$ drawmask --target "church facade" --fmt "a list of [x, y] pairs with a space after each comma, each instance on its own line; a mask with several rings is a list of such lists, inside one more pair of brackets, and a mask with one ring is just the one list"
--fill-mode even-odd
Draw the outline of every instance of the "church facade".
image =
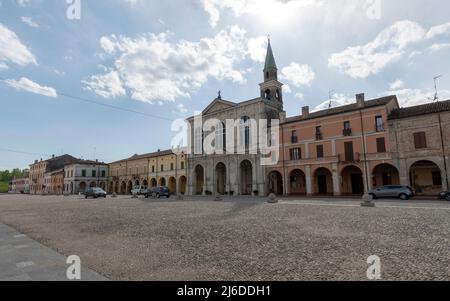
[[[249, 143], [251, 145], [250, 120], [278, 120], [283, 113], [283, 104], [282, 83], [278, 81], [278, 71], [271, 46], [269, 42], [264, 69], [264, 80], [260, 85], [260, 96], [254, 99], [238, 103], [228, 101], [221, 98], [220, 94], [201, 114], [202, 122], [209, 120], [216, 120], [220, 122], [212, 131], [216, 131], [216, 147], [219, 146], [223, 151], [212, 154], [206, 154], [202, 147], [204, 140], [209, 133], [200, 128], [196, 130], [195, 122], [196, 116], [192, 117], [187, 120], [190, 126], [189, 145], [190, 153], [187, 157], [188, 195], [220, 194], [225, 195], [265, 195], [267, 191], [266, 178], [266, 168], [262, 163], [262, 157], [259, 150], [255, 153], [249, 151]], [[238, 126], [232, 135], [226, 125], [227, 120], [241, 121], [244, 126], [240, 134]], [[244, 143], [245, 152], [230, 151], [226, 146], [231, 136], [236, 146]]]

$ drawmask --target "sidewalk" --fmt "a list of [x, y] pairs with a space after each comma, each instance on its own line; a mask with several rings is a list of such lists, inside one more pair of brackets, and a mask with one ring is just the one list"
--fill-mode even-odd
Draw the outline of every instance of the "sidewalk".
[[[0, 281], [68, 281], [66, 275], [66, 271], [69, 266], [66, 262], [67, 258], [60, 254], [44, 246], [7, 226], [0, 223]], [[109, 280], [94, 271], [81, 267], [81, 275], [82, 281], [94, 281]]]

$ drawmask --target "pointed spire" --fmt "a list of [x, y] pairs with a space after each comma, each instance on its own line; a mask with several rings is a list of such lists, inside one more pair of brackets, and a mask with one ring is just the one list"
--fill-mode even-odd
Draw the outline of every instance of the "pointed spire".
[[270, 35], [268, 38], [268, 45], [266, 58], [265, 62], [265, 66], [264, 68], [265, 70], [270, 69], [272, 68], [277, 69], [277, 67], [273, 53], [270, 40]]

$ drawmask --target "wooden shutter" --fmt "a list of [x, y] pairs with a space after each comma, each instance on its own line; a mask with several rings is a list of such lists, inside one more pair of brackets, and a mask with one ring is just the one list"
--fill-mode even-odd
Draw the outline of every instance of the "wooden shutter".
[[415, 148], [418, 149], [422, 149], [427, 148], [426, 132], [420, 132], [418, 133], [414, 133], [414, 138]]
[[386, 148], [385, 139], [384, 137], [382, 138], [377, 138], [377, 152], [380, 153], [384, 153], [386, 152]]
[[354, 155], [353, 146], [353, 142], [345, 142], [345, 158], [347, 162], [351, 162], [354, 161]]

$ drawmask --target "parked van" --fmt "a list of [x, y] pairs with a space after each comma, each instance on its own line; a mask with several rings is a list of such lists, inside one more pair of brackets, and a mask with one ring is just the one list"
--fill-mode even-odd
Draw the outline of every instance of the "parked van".
[[146, 186], [134, 186], [134, 187], [131, 192], [133, 196], [134, 195], [146, 195], [148, 192], [148, 187]]

